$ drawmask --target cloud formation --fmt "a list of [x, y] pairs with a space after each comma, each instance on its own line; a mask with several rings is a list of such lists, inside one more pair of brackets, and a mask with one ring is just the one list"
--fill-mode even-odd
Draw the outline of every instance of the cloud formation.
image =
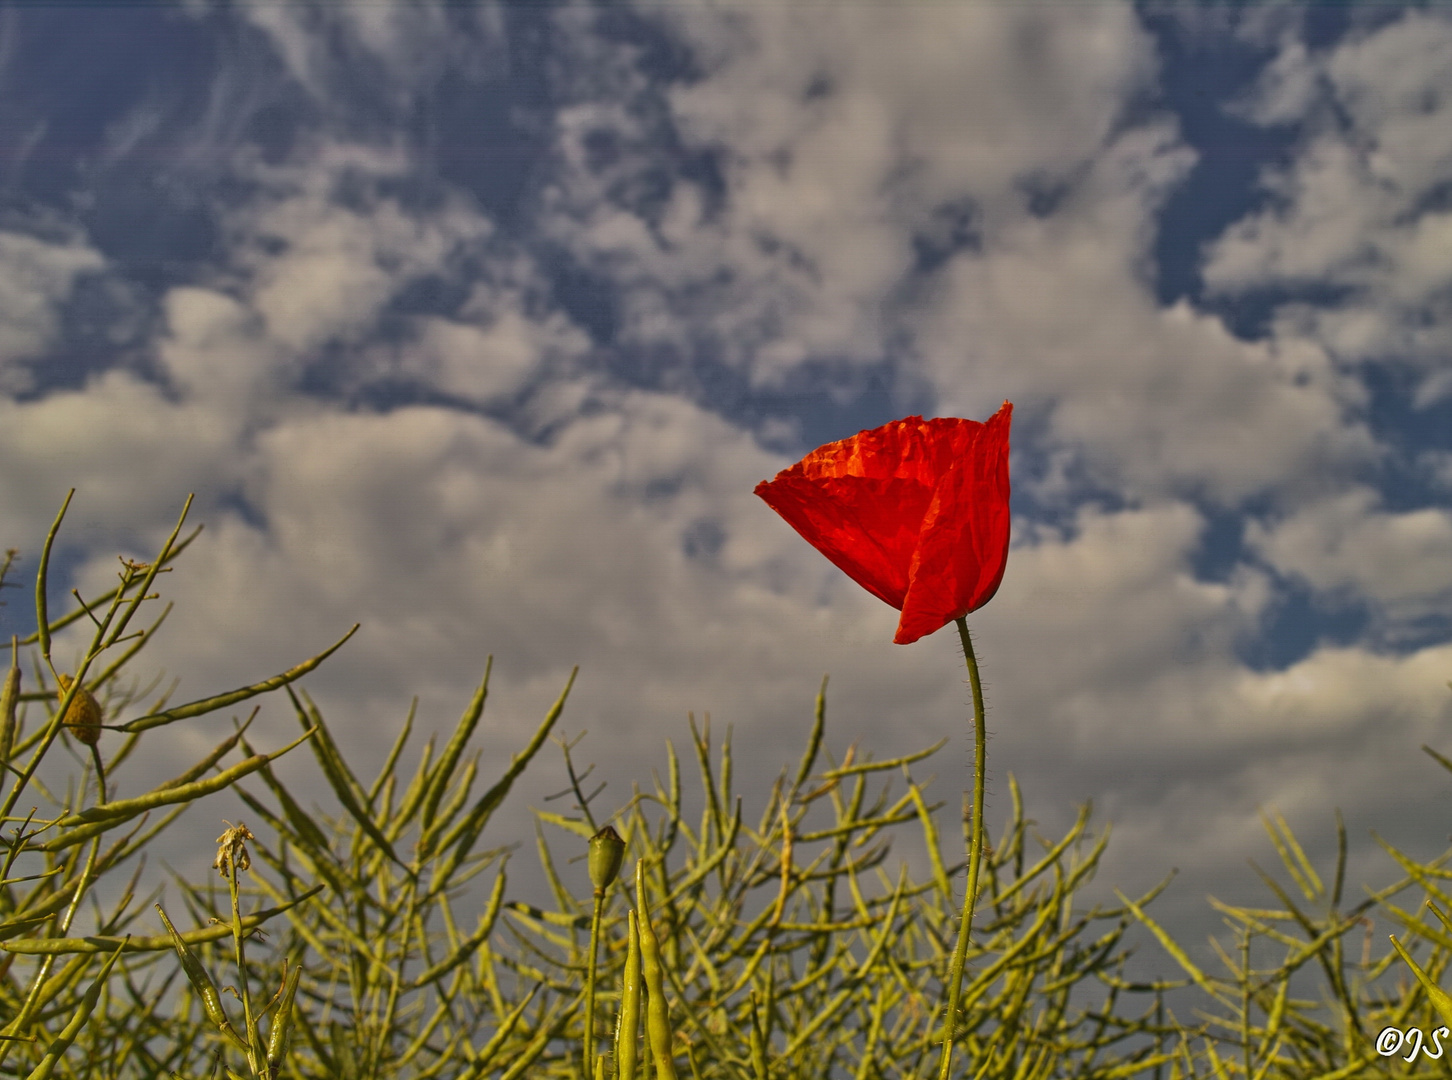
[[[750, 493], [809, 448], [797, 432], [860, 415], [868, 375], [882, 379], [886, 404], [981, 420], [1014, 399], [1014, 543], [1002, 589], [972, 621], [990, 691], [993, 773], [1016, 772], [1047, 833], [1092, 795], [1121, 828], [1105, 875], [1130, 892], [1186, 865], [1186, 911], [1260, 843], [1256, 811], [1269, 804], [1318, 829], [1339, 800], [1352, 821], [1429, 839], [1422, 810], [1440, 778], [1409, 760], [1452, 716], [1445, 690], [1452, 597], [1448, 445], [1397, 446], [1373, 414], [1367, 363], [1416, 370], [1418, 408], [1441, 401], [1448, 317], [1443, 249], [1448, 19], [1417, 10], [1313, 49], [1296, 20], [1260, 16], [1279, 52], [1235, 109], [1260, 125], [1296, 125], [1298, 142], [1266, 179], [1269, 197], [1206, 244], [1202, 271], [1210, 299], [1274, 295], [1264, 329], [1248, 334], [1199, 297], [1159, 300], [1154, 255], [1172, 197], [1202, 161], [1164, 85], [1157, 35], [1132, 4], [844, 6], [829, 21], [808, 4], [480, 7], [300, 4], [239, 6], [192, 112], [161, 95], [118, 109], [93, 176], [119, 176], [141, 154], [208, 226], [204, 253], [144, 280], [125, 229], [72, 211], [63, 230], [6, 224], [0, 234], [1, 491], [17, 547], [36, 552], [62, 493], [75, 484], [73, 583], [109, 589], [117, 550], [147, 558], [189, 490], [208, 529], [165, 585], [179, 603], [148, 661], [184, 677], [187, 697], [247, 683], [317, 653], [357, 620], [365, 627], [308, 685], [364, 773], [379, 764], [414, 693], [427, 728], [451, 724], [493, 652], [488, 753], [511, 754], [578, 663], [582, 671], [566, 721], [622, 803], [693, 709], [736, 725], [738, 777], [755, 798], [799, 751], [822, 672], [831, 671], [829, 741], [887, 757], [965, 733], [966, 695], [952, 635], [891, 647], [897, 613], [846, 581]], [[94, 277], [147, 296], [137, 355], [109, 354], [64, 384], [49, 371], [75, 283]], [[1317, 622], [1289, 662], [1248, 661], [1296, 592], [1365, 609], [1368, 625], [1346, 640]], [[451, 113], [461, 95], [518, 94], [489, 142]], [[552, 760], [498, 826], [510, 840], [528, 835], [527, 804], [564, 784]], [[1377, 470], [1413, 462], [1442, 505], [1376, 487]], [[465, 158], [501, 172], [531, 154], [512, 195], [449, 171]], [[952, 804], [968, 773], [955, 749], [933, 795]], [[181, 737], [157, 751], [168, 776], [194, 748]], [[258, 722], [266, 732], [292, 730], [280, 706]]]
[[1301, 140], [1292, 162], [1265, 175], [1270, 204], [1236, 224], [1212, 248], [1204, 271], [1207, 283], [1229, 295], [1277, 288], [1286, 294], [1278, 315], [1297, 334], [1321, 343], [1345, 365], [1367, 360], [1404, 365], [1418, 377], [1415, 405], [1423, 408], [1452, 394], [1446, 356], [1452, 341], [1452, 272], [1445, 254], [1452, 241], [1452, 215], [1445, 196], [1452, 167], [1452, 20], [1437, 10], [1411, 10], [1396, 20], [1317, 52], [1289, 36], [1240, 110], [1262, 125], [1296, 124]]

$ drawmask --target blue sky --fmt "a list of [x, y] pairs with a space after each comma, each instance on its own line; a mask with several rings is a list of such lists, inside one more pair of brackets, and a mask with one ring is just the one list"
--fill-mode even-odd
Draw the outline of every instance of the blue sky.
[[[64, 536], [63, 588], [106, 589], [118, 552], [148, 558], [191, 491], [205, 532], [164, 585], [178, 607], [137, 668], [182, 678], [178, 701], [249, 682], [319, 652], [358, 620], [364, 629], [307, 684], [364, 772], [380, 763], [415, 693], [424, 729], [450, 728], [493, 653], [489, 755], [517, 749], [577, 663], [582, 671], [563, 724], [619, 803], [688, 738], [687, 709], [732, 726], [749, 811], [805, 742], [818, 681], [829, 672], [829, 743], [886, 758], [952, 736], [932, 792], [953, 806], [968, 780], [967, 696], [953, 634], [892, 646], [897, 614], [851, 583], [752, 495], [752, 487], [821, 443], [913, 413], [983, 418], [1013, 400], [1014, 545], [1000, 594], [971, 620], [990, 692], [992, 822], [1003, 820], [1009, 770], [1048, 834], [1066, 827], [1085, 798], [1116, 828], [1100, 883], [1142, 890], [1178, 865], [1166, 921], [1204, 936], [1207, 894], [1257, 904], [1265, 897], [1244, 861], [1275, 862], [1257, 814], [1278, 809], [1324, 859], [1339, 805], [1353, 837], [1352, 880], [1384, 885], [1394, 872], [1369, 829], [1423, 857], [1442, 850], [1447, 779], [1418, 747], [1447, 748], [1452, 648], [1452, 17], [1444, 6], [1380, 4], [576, 4], [194, 3], [0, 8], [0, 495], [24, 583], [65, 491], [78, 488]], [[176, 773], [218, 734], [172, 729], [144, 770], [116, 778], [124, 792]], [[552, 756], [498, 822], [497, 842], [532, 839], [528, 805], [564, 782]], [[34, 628], [18, 590], [0, 614], [5, 635]], [[279, 740], [293, 725], [284, 700], [257, 721]], [[904, 838], [915, 876], [928, 863]]]

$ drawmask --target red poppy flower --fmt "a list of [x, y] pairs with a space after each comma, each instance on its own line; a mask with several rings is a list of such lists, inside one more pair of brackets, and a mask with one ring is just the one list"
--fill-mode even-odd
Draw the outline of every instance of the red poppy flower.
[[902, 613], [894, 642], [907, 645], [982, 606], [997, 592], [1005, 570], [1010, 531], [1008, 456], [1012, 404], [1007, 401], [986, 423], [954, 418], [923, 419], [915, 415], [820, 447], [793, 466], [757, 486], [754, 492], [849, 577]]

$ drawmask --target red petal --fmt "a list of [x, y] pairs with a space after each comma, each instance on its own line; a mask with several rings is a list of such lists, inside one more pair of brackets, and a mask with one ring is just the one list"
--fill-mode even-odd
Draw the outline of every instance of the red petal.
[[1011, 406], [1007, 402], [985, 425], [974, 424], [962, 457], [945, 475], [923, 520], [919, 542], [909, 570], [910, 583], [894, 642], [907, 644], [986, 604], [996, 593], [1005, 572], [1011, 525], [1008, 461]]
[[901, 609], [908, 590], [911, 556], [918, 543], [919, 525], [931, 500], [933, 490], [924, 484], [904, 480], [832, 479], [812, 481], [787, 469], [773, 481], [759, 484], [755, 492], [846, 575], [893, 607]]

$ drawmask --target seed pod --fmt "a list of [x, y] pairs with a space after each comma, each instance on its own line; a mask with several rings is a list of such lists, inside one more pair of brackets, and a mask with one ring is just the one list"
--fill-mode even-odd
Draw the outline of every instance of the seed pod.
[[[0, 692], [0, 770], [10, 760], [16, 728], [16, 710], [20, 691], [21, 671], [12, 658], [12, 663]], [[12, 637], [12, 653], [16, 643]]]
[[300, 963], [292, 968], [285, 983], [281, 998], [270, 1028], [266, 1056], [266, 1063], [269, 1077], [275, 1078], [278, 1074], [287, 1051], [293, 1023], [293, 1005], [302, 968]]
[[752, 1005], [750, 1019], [751, 1024], [749, 1041], [754, 1080], [767, 1080], [769, 1076], [766, 1053], [766, 1035], [761, 1020], [761, 1011], [754, 989], [750, 995]]
[[[77, 691], [65, 716], [64, 723], [77, 740], [89, 746], [94, 746], [100, 741], [102, 714], [99, 704], [85, 687], [81, 686]], [[72, 676], [62, 673], [57, 676], [59, 683], [58, 699], [63, 701], [73, 682]]]
[[643, 859], [636, 864], [637, 916], [643, 974], [646, 986], [647, 1008], [647, 1040], [655, 1065], [656, 1080], [678, 1080], [672, 1053], [673, 1033], [670, 1023], [668, 1006], [664, 993], [664, 972], [658, 940], [652, 926], [645, 893]]
[[181, 960], [185, 974], [200, 997], [205, 1013], [214, 1025], [226, 1032], [233, 1031], [222, 1006], [215, 984], [199, 959], [176, 930], [159, 904], [154, 904]]
[[615, 1053], [619, 1080], [635, 1080], [641, 997], [641, 949], [637, 913], [632, 908], [628, 913], [628, 949], [623, 978], [622, 997], [617, 1025]]
[[589, 843], [588, 867], [591, 880], [597, 895], [602, 895], [608, 887], [617, 877], [622, 864], [626, 845], [624, 841], [611, 826], [607, 825], [592, 837]]

